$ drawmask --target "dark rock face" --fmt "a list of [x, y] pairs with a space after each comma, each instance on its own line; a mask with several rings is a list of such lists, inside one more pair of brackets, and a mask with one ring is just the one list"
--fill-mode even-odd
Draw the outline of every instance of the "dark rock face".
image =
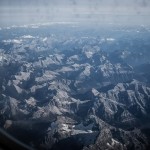
[[[88, 28], [83, 30], [82, 27], [78, 27], [78, 33], [75, 32], [73, 27], [60, 26], [50, 27], [45, 26], [34, 29], [30, 28], [26, 31], [22, 29], [18, 34], [16, 30], [10, 28], [10, 39], [2, 39], [0, 48], [0, 125], [15, 137], [28, 144], [38, 149], [49, 149], [56, 150], [63, 149], [68, 150], [72, 149], [95, 150], [122, 150], [147, 150], [150, 146], [150, 97], [149, 58], [150, 55], [149, 50], [150, 46], [148, 41], [150, 37], [148, 32], [142, 31], [135, 34], [135, 29], [127, 28], [131, 32], [126, 32], [119, 27], [120, 31], [119, 34], [113, 27], [106, 32], [100, 27], [96, 28], [93, 36], [93, 30]], [[11, 38], [13, 32], [18, 36]], [[6, 32], [6, 29], [2, 29], [0, 32]], [[63, 35], [65, 30], [66, 36]], [[141, 43], [138, 42], [142, 39]]]

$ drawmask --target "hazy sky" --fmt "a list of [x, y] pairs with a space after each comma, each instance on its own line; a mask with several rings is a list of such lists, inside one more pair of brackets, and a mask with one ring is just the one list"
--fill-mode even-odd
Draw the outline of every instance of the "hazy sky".
[[116, 23], [114, 22], [121, 23], [125, 23], [146, 24], [150, 24], [150, 0], [0, 0], [0, 25], [11, 25], [26, 24], [46, 22], [67, 21], [72, 22], [72, 21], [87, 22], [95, 22]]

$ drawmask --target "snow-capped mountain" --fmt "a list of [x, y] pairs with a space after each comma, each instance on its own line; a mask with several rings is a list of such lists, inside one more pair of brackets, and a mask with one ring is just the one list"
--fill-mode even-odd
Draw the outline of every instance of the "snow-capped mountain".
[[150, 46], [148, 41], [150, 37], [149, 32], [141, 30], [137, 32], [130, 27], [124, 30], [119, 27], [119, 33], [116, 27], [97, 27], [93, 29], [81, 27], [76, 27], [69, 25], [62, 25], [61, 24], [48, 26], [38, 26], [38, 28], [32, 28], [18, 27], [0, 30], [0, 34], [9, 33], [4, 38], [0, 37], [0, 124], [4, 129], [15, 137], [33, 147], [39, 149], [53, 149], [57, 150], [61, 149], [106, 150], [119, 149], [128, 150], [135, 149], [144, 150], [149, 148], [150, 144], [150, 126], [150, 100], [149, 57], [150, 55], [149, 50]]

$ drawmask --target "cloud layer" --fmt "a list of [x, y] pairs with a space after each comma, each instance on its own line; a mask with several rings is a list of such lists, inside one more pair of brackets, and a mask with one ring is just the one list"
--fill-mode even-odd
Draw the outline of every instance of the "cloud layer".
[[25, 0], [27, 1], [19, 0], [0, 0], [0, 18], [1, 22], [0, 25], [24, 24], [26, 24], [44, 22], [67, 21], [90, 22], [107, 22], [105, 23], [115, 22], [124, 23], [129, 21], [130, 19], [130, 23], [134, 23], [137, 24], [142, 23], [149, 24], [150, 12], [150, 1], [148, 0], [125, 0], [127, 1], [119, 0], [60, 0]]

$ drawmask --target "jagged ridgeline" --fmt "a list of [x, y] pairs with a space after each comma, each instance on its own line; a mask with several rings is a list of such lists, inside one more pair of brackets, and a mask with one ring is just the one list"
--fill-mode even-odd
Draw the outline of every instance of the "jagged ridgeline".
[[105, 26], [91, 26], [87, 27], [76, 24], [57, 24], [47, 25], [37, 25], [3, 28], [0, 31], [0, 125], [2, 128], [15, 137], [28, 145], [37, 149], [66, 150], [133, 150], [145, 150], [150, 148], [150, 54], [150, 28], [143, 26], [130, 27], [124, 26], [115, 26], [111, 25]]

